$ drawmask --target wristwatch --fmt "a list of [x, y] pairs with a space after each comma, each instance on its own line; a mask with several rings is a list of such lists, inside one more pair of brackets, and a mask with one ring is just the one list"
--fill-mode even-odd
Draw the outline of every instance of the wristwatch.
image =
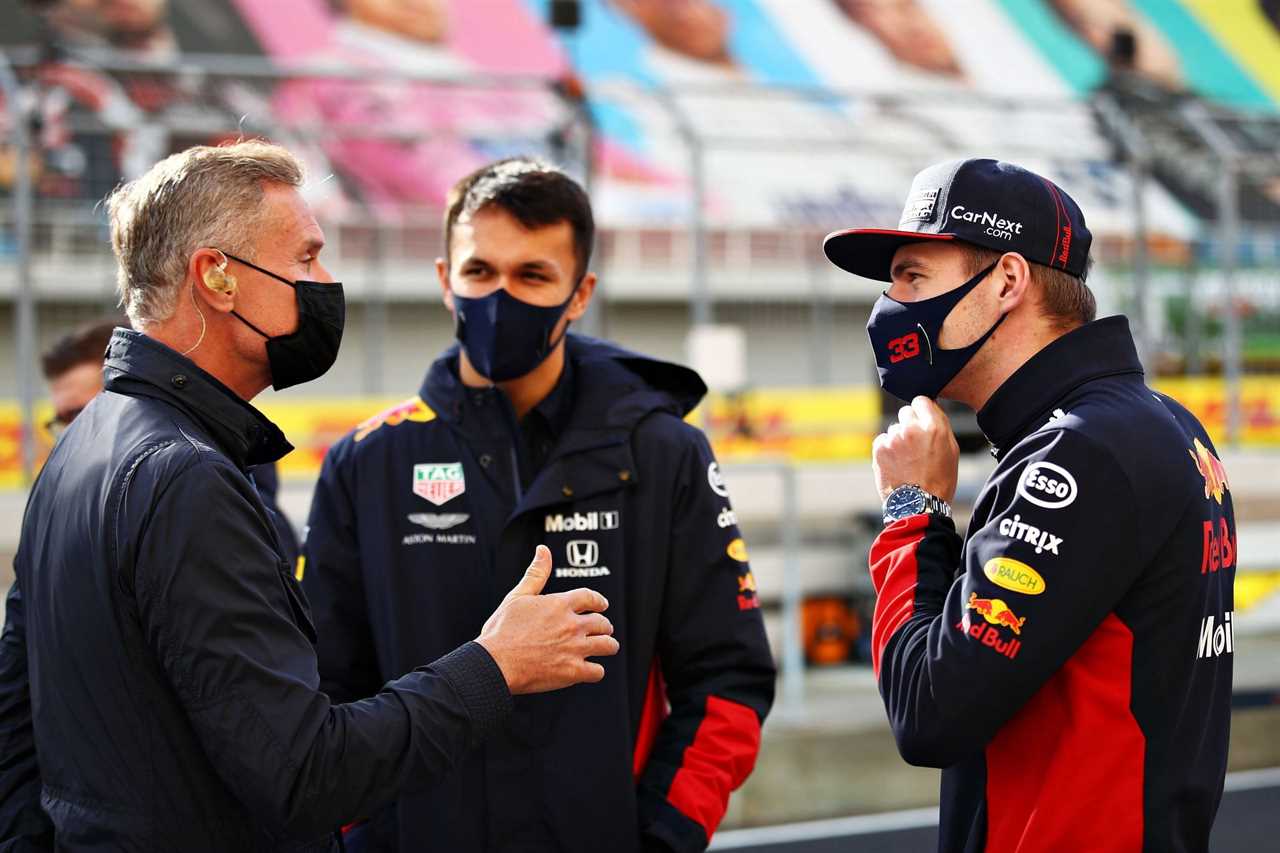
[[906, 484], [896, 487], [885, 500], [883, 510], [883, 520], [885, 524], [915, 515], [926, 513], [939, 515], [949, 519], [952, 515], [952, 509], [947, 502], [927, 492], [915, 484]]

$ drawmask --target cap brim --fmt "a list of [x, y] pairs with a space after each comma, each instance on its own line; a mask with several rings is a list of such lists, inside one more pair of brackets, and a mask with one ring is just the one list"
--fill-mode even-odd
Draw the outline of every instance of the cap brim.
[[893, 257], [897, 250], [905, 245], [927, 241], [952, 241], [956, 239], [955, 235], [884, 229], [861, 228], [835, 232], [825, 237], [823, 245], [825, 254], [832, 263], [850, 273], [870, 279], [889, 282]]

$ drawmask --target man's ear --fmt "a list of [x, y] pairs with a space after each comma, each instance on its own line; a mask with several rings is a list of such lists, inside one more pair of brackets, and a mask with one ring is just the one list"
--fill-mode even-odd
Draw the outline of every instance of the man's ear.
[[1032, 280], [1030, 263], [1020, 254], [1015, 252], [1007, 252], [999, 259], [992, 274], [998, 287], [997, 297], [1003, 315], [1014, 310], [1029, 298]]
[[442, 300], [447, 309], [453, 312], [455, 309], [452, 290], [449, 282], [449, 269], [447, 261], [443, 258], [437, 256], [435, 263], [438, 280], [442, 291]]
[[566, 317], [571, 321], [576, 321], [584, 315], [593, 297], [597, 281], [596, 274], [588, 272], [578, 286], [566, 311]]
[[193, 253], [189, 259], [187, 274], [188, 281], [193, 287], [193, 292], [200, 302], [221, 313], [229, 313], [235, 309], [238, 292], [238, 284], [234, 276], [227, 268], [226, 256], [215, 250], [203, 248]]

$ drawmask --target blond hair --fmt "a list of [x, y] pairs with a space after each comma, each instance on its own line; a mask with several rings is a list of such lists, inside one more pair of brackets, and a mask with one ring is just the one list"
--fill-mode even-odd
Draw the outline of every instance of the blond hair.
[[112, 244], [118, 262], [117, 285], [119, 300], [136, 329], [168, 320], [175, 310], [192, 252], [202, 247], [217, 248], [253, 260], [256, 234], [264, 215], [262, 202], [267, 183], [298, 187], [303, 183], [303, 168], [295, 156], [281, 146], [252, 139], [221, 146], [195, 146], [161, 160], [145, 174], [116, 188], [106, 199]]

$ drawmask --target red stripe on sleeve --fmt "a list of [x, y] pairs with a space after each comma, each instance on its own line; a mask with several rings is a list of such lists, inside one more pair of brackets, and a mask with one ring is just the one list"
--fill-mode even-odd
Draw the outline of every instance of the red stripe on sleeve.
[[870, 552], [869, 565], [871, 579], [877, 595], [872, 624], [872, 659], [874, 673], [878, 679], [883, 651], [894, 634], [913, 614], [918, 569], [916, 551], [929, 521], [929, 515], [921, 514], [890, 523], [877, 537]]
[[659, 660], [655, 658], [651, 667], [645, 693], [643, 708], [633, 754], [633, 775], [638, 781], [647, 764], [662, 723], [670, 713], [670, 709], [661, 672]]
[[[1113, 612], [1063, 666], [1004, 726], [986, 748], [987, 850], [1014, 853], [1085, 849], [1093, 853], [1121, 853], [1143, 849], [1145, 738], [1131, 709], [1133, 633]], [[1068, 808], [1054, 809], [1055, 802], [1070, 803]]]
[[683, 814], [698, 823], [704, 830], [708, 839], [712, 837], [726, 810], [730, 793], [743, 782], [753, 769], [759, 748], [761, 730], [759, 718], [750, 707], [715, 696], [708, 696], [705, 714], [692, 743], [685, 751], [667, 797], [668, 801]]

